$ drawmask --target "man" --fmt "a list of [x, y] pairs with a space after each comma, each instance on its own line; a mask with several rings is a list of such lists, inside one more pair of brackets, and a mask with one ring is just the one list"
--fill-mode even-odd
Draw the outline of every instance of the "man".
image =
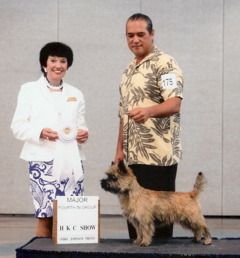
[[[180, 131], [180, 109], [182, 97], [183, 83], [182, 73], [174, 58], [160, 51], [154, 44], [154, 32], [151, 19], [147, 16], [140, 13], [132, 15], [127, 21], [126, 26], [126, 36], [129, 49], [132, 51], [135, 57], [124, 72], [122, 76], [120, 87], [120, 109], [119, 113], [120, 119], [119, 133], [116, 152], [115, 161], [125, 160], [132, 169], [140, 185], [146, 188], [154, 190], [175, 191], [175, 181], [178, 163], [181, 158], [181, 148], [179, 135]], [[160, 223], [156, 223], [155, 237], [172, 237], [173, 227], [160, 225]], [[132, 239], [136, 238], [135, 230], [129, 224], [129, 234]]]

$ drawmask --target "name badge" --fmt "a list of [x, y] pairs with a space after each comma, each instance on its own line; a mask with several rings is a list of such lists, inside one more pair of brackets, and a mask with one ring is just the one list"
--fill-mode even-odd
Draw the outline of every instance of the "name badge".
[[161, 84], [164, 89], [173, 89], [177, 87], [177, 83], [176, 76], [175, 74], [168, 73], [170, 74], [165, 74], [161, 76], [161, 82], [162, 80]]
[[73, 96], [74, 97], [69, 97], [67, 98], [67, 102], [76, 102], [77, 100], [77, 98]]

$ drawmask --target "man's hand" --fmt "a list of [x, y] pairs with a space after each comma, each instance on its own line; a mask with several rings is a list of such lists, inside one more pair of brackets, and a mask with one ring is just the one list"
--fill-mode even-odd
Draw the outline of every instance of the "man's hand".
[[114, 163], [118, 164], [119, 162], [124, 160], [124, 155], [123, 150], [118, 150], [116, 154], [114, 159]]
[[147, 121], [150, 117], [150, 113], [148, 108], [134, 108], [133, 110], [129, 111], [128, 116], [129, 114], [129, 117], [133, 119], [136, 123], [143, 123]]
[[181, 102], [181, 98], [179, 97], [174, 97], [167, 100], [160, 104], [154, 105], [149, 107], [141, 108], [142, 107], [135, 108], [128, 112], [129, 116], [129, 117], [133, 119], [136, 123], [142, 123], [146, 122], [149, 118], [165, 117], [168, 117], [176, 113], [180, 112]]

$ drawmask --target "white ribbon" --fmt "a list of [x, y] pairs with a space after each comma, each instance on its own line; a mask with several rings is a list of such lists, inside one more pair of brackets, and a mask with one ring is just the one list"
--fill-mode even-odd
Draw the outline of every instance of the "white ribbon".
[[57, 139], [56, 144], [56, 150], [53, 165], [53, 175], [57, 181], [62, 179], [60, 178], [64, 178], [73, 176], [76, 182], [79, 180], [83, 178], [83, 171], [82, 164], [79, 153], [78, 144], [76, 140], [69, 141], [65, 142]]
[[[57, 181], [68, 177], [73, 177], [75, 180], [75, 182], [83, 178], [83, 171], [81, 159], [76, 138], [77, 132], [76, 119], [77, 115], [77, 111], [73, 104], [68, 102], [65, 104], [64, 99], [60, 99], [58, 106], [55, 106], [59, 117], [57, 132], [58, 131], [59, 138], [56, 142], [56, 146], [54, 159], [53, 164], [53, 175]], [[56, 99], [54, 103], [56, 105]]]
[[[76, 138], [76, 135], [77, 131], [74, 132], [69, 134], [69, 132], [68, 131], [69, 137], [71, 134], [71, 138], [64, 138], [64, 133], [62, 134], [58, 134], [60, 135], [59, 140], [56, 141], [56, 146], [55, 155], [53, 163], [53, 175], [57, 181], [62, 179], [60, 178], [64, 178], [73, 176], [76, 182], [81, 179], [83, 178], [83, 172], [82, 163], [79, 152], [78, 145]], [[69, 126], [65, 128], [69, 129]]]

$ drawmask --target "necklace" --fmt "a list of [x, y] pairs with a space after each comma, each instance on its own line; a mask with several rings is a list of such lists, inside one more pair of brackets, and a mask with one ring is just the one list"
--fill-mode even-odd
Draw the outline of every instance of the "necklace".
[[47, 78], [48, 77], [45, 77], [47, 82], [47, 87], [52, 90], [55, 91], [57, 91], [62, 90], [63, 86], [63, 82], [62, 79], [59, 85], [52, 85]]
[[59, 85], [54, 85], [48, 84], [47, 87], [52, 90], [57, 91], [62, 90], [63, 86], [62, 83]]

